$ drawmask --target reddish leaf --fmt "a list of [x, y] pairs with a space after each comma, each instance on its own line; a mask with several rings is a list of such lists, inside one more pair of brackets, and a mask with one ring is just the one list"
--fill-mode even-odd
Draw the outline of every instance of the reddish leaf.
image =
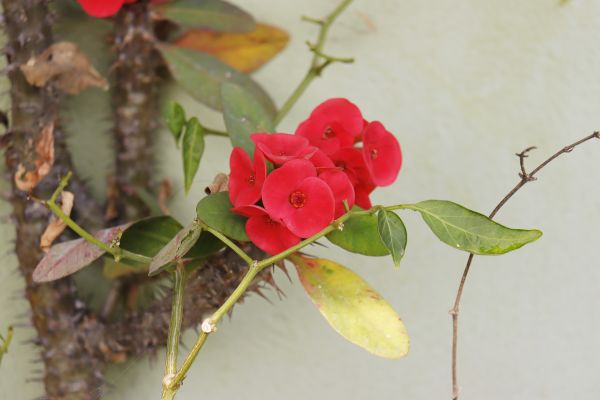
[[[52, 247], [46, 255], [40, 262], [33, 273], [33, 280], [36, 282], [46, 282], [56, 280], [74, 273], [85, 267], [103, 255], [105, 251], [88, 242], [83, 239], [77, 239], [71, 241], [60, 243]], [[118, 235], [122, 231], [128, 228], [130, 224], [128, 223], [98, 231], [94, 236], [99, 240], [109, 245]]]

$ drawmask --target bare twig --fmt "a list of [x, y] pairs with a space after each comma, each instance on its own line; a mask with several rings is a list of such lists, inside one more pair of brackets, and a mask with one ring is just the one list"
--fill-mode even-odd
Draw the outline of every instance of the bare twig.
[[[559, 150], [539, 165], [529, 173], [526, 172], [524, 160], [535, 147], [530, 147], [516, 154], [519, 158], [520, 166], [519, 181], [496, 206], [490, 214], [488, 218], [493, 218], [509, 199], [524, 186], [528, 183], [538, 179], [534, 176], [555, 159], [564, 154], [569, 153], [576, 147], [592, 139], [600, 139], [600, 132], [597, 131]], [[458, 321], [460, 310], [460, 304], [467, 277], [474, 258], [473, 254], [469, 255], [459, 284], [453, 308], [450, 311], [453, 323], [452, 336], [452, 359], [451, 363], [452, 373], [452, 400], [457, 400], [459, 397], [459, 393], [457, 373], [457, 356], [458, 334]]]
[[334, 57], [324, 53], [323, 50], [327, 37], [329, 29], [338, 16], [348, 7], [352, 0], [342, 0], [334, 10], [329, 15], [322, 19], [318, 19], [304, 16], [301, 20], [314, 23], [319, 26], [319, 32], [317, 40], [315, 44], [306, 42], [310, 50], [314, 54], [308, 71], [303, 79], [283, 105], [277, 114], [274, 119], [274, 125], [277, 126], [290, 110], [314, 79], [320, 75], [326, 67], [335, 62], [347, 63], [351, 63], [355, 60], [351, 58]]

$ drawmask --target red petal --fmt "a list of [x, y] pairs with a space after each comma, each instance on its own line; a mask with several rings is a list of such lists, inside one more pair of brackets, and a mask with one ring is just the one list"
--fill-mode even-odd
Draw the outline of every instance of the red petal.
[[377, 121], [369, 123], [364, 133], [364, 138], [363, 157], [374, 183], [379, 186], [387, 186], [393, 183], [396, 179], [402, 164], [402, 155], [400, 146], [394, 135], [387, 131], [383, 125]]
[[320, 150], [317, 150], [309, 159], [310, 162], [314, 165], [317, 170], [318, 171], [322, 169], [335, 168], [335, 164], [333, 162], [325, 153]]
[[85, 12], [91, 16], [99, 18], [109, 17], [117, 13], [124, 4], [124, 0], [77, 0], [82, 7]]
[[340, 98], [333, 98], [322, 103], [314, 109], [309, 118], [300, 124], [295, 133], [308, 139], [312, 145], [316, 146], [322, 150], [327, 155], [331, 154], [343, 147], [352, 146], [356, 138], [360, 136], [363, 126], [363, 119], [358, 107], [346, 99]]
[[251, 140], [255, 143], [256, 147], [262, 151], [267, 158], [274, 163], [280, 165], [291, 160], [301, 158], [309, 158], [316, 149], [309, 148], [309, 144], [307, 139], [294, 135], [283, 133], [255, 133], [250, 135]]
[[372, 181], [371, 176], [364, 160], [361, 149], [350, 147], [339, 150], [331, 156], [331, 158], [336, 166], [346, 173], [354, 186], [361, 185], [367, 187], [374, 187], [375, 186]]
[[257, 150], [254, 155], [254, 163], [251, 163], [250, 158], [244, 150], [236, 147], [233, 150], [230, 156], [229, 196], [232, 204], [236, 207], [244, 205], [254, 204], [260, 199], [262, 187], [266, 176], [266, 165], [262, 153]]
[[306, 178], [316, 176], [316, 171], [314, 166], [307, 160], [293, 160], [286, 163], [281, 167], [275, 170], [268, 175], [264, 183], [262, 193], [262, 198], [265, 208], [270, 215], [276, 219], [282, 219], [295, 209], [289, 202], [289, 198], [300, 182]]
[[292, 193], [302, 193], [305, 200], [303, 207], [296, 208], [291, 205], [289, 199], [287, 202], [291, 210], [283, 219], [283, 223], [288, 227], [290, 231], [300, 237], [305, 238], [313, 235], [320, 231], [330, 224], [334, 220], [335, 204], [333, 194], [328, 185], [322, 180], [316, 177], [308, 177], [298, 184]]
[[262, 207], [255, 205], [245, 205], [243, 206], [235, 207], [231, 208], [231, 211], [237, 214], [247, 217], [260, 216], [266, 214], [266, 211]]
[[292, 233], [281, 223], [274, 220], [265, 212], [263, 215], [250, 217], [246, 223], [246, 231], [249, 238], [257, 247], [270, 254], [274, 255], [279, 253], [300, 242], [300, 238]]
[[354, 187], [355, 193], [355, 204], [362, 208], [366, 210], [372, 208], [372, 204], [369, 195], [373, 189], [367, 190], [369, 189], [364, 187], [360, 185]]
[[348, 204], [349, 209], [351, 209], [355, 202], [355, 194], [353, 186], [348, 177], [344, 172], [337, 170], [332, 170], [328, 171], [325, 171], [319, 175], [319, 178], [326, 182], [331, 189], [334, 197], [335, 205], [335, 213], [334, 218], [337, 218], [346, 213], [346, 209], [343, 202], [345, 199]]

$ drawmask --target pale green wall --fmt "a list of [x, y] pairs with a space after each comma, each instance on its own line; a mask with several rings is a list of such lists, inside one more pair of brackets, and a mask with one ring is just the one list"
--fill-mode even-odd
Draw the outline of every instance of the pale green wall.
[[[600, 3], [592, 0], [574, 0], [560, 8], [558, 0], [358, 0], [333, 28], [328, 52], [357, 57], [356, 65], [331, 67], [308, 91], [280, 128], [290, 131], [325, 97], [346, 96], [360, 106], [368, 119], [380, 119], [402, 141], [406, 164], [396, 185], [376, 192], [376, 202], [407, 202], [431, 198], [448, 198], [486, 213], [516, 183], [518, 168], [514, 153], [532, 144], [539, 147], [527, 161], [531, 166], [562, 146], [600, 127]], [[460, 356], [461, 399], [597, 399], [600, 393], [599, 291], [600, 273], [597, 227], [600, 221], [598, 174], [600, 143], [593, 143], [554, 163], [514, 199], [497, 217], [504, 224], [540, 228], [546, 233], [540, 241], [508, 256], [476, 259], [464, 296]], [[232, 321], [226, 321], [209, 341], [181, 391], [180, 399], [401, 399], [449, 399], [451, 321], [448, 314], [466, 256], [438, 243], [415, 215], [406, 214], [410, 245], [400, 270], [393, 269], [390, 260], [361, 257], [333, 249], [317, 251], [358, 271], [389, 300], [405, 321], [412, 339], [410, 356], [398, 362], [378, 359], [340, 339], [324, 322], [295, 281], [290, 285], [282, 274], [276, 277], [287, 297], [280, 302], [273, 293], [273, 305], [255, 296], [236, 309]], [[299, 15], [324, 15], [336, 2], [332, 0], [288, 1], [238, 0], [260, 20], [283, 26], [293, 35], [288, 50], [256, 75], [280, 105], [304, 73], [309, 58], [303, 42], [315, 34], [314, 26], [299, 22]], [[113, 368], [108, 378], [115, 386], [107, 400], [158, 399], [163, 356], [153, 362], [146, 360]], [[32, 332], [20, 328], [14, 345], [0, 368], [0, 398], [29, 399], [41, 393], [39, 384], [25, 382], [41, 366], [29, 363], [35, 349], [19, 343]], [[23, 286], [12, 255], [6, 255], [13, 227], [2, 224], [0, 291], [0, 329], [28, 309], [24, 300], [12, 295]], [[183, 219], [192, 217], [194, 204], [215, 172], [227, 170], [227, 143], [211, 138], [193, 193], [185, 200], [180, 191], [172, 210]], [[161, 172], [181, 186], [180, 160], [167, 134], [159, 140]], [[95, 177], [96, 192], [102, 193], [101, 167], [108, 165], [107, 153], [95, 151], [78, 162], [87, 175]], [[73, 141], [80, 149], [109, 141], [81, 131]], [[209, 125], [219, 120], [188, 100], [188, 108], [200, 111]], [[80, 118], [104, 119], [91, 110]], [[183, 341], [190, 347], [195, 336], [189, 333]]]

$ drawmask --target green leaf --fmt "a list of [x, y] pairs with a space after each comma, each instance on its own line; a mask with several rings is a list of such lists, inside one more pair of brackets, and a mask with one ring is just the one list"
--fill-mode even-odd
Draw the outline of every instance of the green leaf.
[[182, 106], [178, 103], [174, 101], [170, 101], [167, 106], [166, 119], [167, 126], [174, 137], [177, 144], [179, 144], [179, 140], [184, 127], [186, 123], [186, 119], [185, 112]]
[[171, 240], [153, 257], [149, 267], [149, 276], [154, 275], [161, 271], [175, 261], [183, 258], [190, 251], [201, 235], [202, 229], [198, 223], [195, 221], [187, 226], [179, 230]]
[[388, 358], [400, 358], [406, 355], [409, 349], [409, 339], [404, 325], [400, 318], [388, 303], [359, 276], [347, 268], [325, 259], [313, 259], [293, 254], [290, 259], [295, 265], [303, 287], [313, 302], [332, 327], [345, 338], [355, 344], [378, 356]]
[[[386, 256], [391, 254], [381, 239], [378, 232], [378, 227], [377, 216], [373, 214], [364, 215], [354, 216], [345, 222], [342, 231], [337, 230], [333, 231], [326, 236], [329, 241], [338, 246], [348, 251], [369, 256]], [[353, 208], [358, 210], [358, 207]]]
[[169, 216], [158, 216], [144, 219], [134, 223], [127, 229], [123, 233], [120, 240], [120, 247], [124, 249], [132, 252], [150, 257], [154, 257], [183, 227], [177, 220]]
[[203, 222], [212, 228], [222, 233], [232, 239], [240, 241], [247, 241], [249, 240], [245, 230], [245, 226], [246, 218], [236, 214], [231, 211], [232, 205], [229, 199], [228, 192], [219, 192], [205, 197], [198, 202], [196, 209], [198, 218]]
[[403, 222], [400, 217], [391, 211], [383, 210], [378, 212], [378, 230], [379, 236], [386, 247], [392, 256], [395, 266], [399, 266], [402, 258], [404, 256], [407, 243], [407, 233]]
[[449, 201], [435, 200], [430, 200], [403, 206], [403, 208], [411, 209], [419, 212], [424, 220], [436, 236], [443, 242], [455, 248], [475, 254], [482, 255], [494, 255], [503, 254], [521, 247], [538, 239], [542, 236], [542, 232], [538, 230], [511, 229], [495, 222], [486, 216]]
[[185, 258], [196, 259], [201, 258], [205, 258], [219, 251], [226, 246], [216, 237], [209, 232], [203, 230], [198, 240], [185, 256]]
[[188, 193], [198, 169], [205, 145], [204, 142], [204, 129], [195, 117], [188, 121], [183, 137], [182, 144], [182, 152], [184, 176], [184, 185], [185, 193]]
[[227, 82], [240, 86], [260, 104], [269, 116], [273, 117], [276, 112], [275, 105], [263, 88], [248, 76], [237, 71], [210, 55], [195, 51], [162, 44], [157, 46], [177, 84], [197, 100], [219, 111], [223, 110], [221, 98], [221, 84]]
[[184, 28], [201, 28], [219, 32], [248, 32], [255, 29], [255, 23], [253, 19], [250, 15], [239, 8], [227, 2], [219, 0], [178, 0], [155, 7], [155, 9], [164, 17], [171, 20]]
[[221, 88], [221, 93], [223, 104], [223, 115], [225, 123], [231, 142], [234, 147], [242, 147], [252, 158], [254, 150], [254, 144], [250, 139], [249, 134], [257, 132], [273, 132], [275, 128], [271, 116], [254, 97], [253, 95], [242, 87], [231, 83], [224, 83]]

